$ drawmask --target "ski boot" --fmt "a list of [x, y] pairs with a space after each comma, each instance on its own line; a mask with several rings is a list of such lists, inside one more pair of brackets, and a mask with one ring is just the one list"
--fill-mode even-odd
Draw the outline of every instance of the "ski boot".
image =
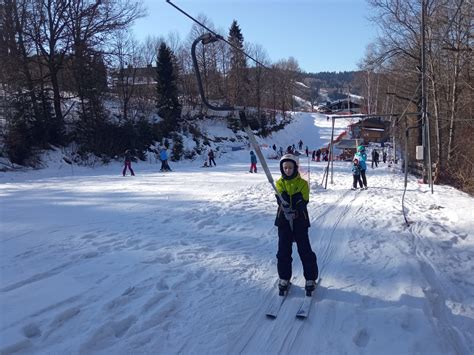
[[306, 280], [305, 288], [306, 294], [306, 296], [311, 296], [313, 291], [315, 290], [316, 286], [316, 281], [314, 280]]
[[279, 294], [280, 296], [284, 296], [286, 292], [287, 292], [290, 285], [290, 280], [280, 279], [278, 285], [279, 290]]

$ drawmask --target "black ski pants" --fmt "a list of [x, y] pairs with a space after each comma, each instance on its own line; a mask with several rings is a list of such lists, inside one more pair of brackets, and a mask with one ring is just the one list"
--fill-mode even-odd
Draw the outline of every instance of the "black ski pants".
[[171, 170], [168, 164], [167, 160], [162, 160], [161, 163], [162, 163], [161, 166], [160, 171], [169, 171]]
[[353, 175], [353, 188], [357, 188], [357, 183], [359, 183], [361, 189], [363, 187], [363, 183], [361, 179], [361, 176], [359, 175]]
[[367, 187], [366, 171], [367, 170], [361, 170], [361, 176], [364, 186]]
[[290, 280], [292, 276], [292, 249], [293, 241], [295, 241], [297, 245], [297, 249], [302, 263], [304, 276], [306, 280], [317, 280], [318, 276], [318, 268], [316, 255], [312, 250], [309, 239], [307, 227], [301, 227], [296, 224], [294, 227], [294, 231], [292, 231], [287, 223], [278, 228], [278, 235], [279, 239], [277, 257], [277, 267], [280, 280], [281, 279]]

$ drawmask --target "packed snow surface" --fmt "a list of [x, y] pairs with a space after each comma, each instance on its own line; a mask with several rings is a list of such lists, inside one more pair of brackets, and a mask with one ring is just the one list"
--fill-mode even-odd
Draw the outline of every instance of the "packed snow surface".
[[[474, 202], [471, 197], [448, 186], [435, 186], [434, 194], [414, 178], [409, 178], [405, 204], [410, 226], [406, 227], [401, 211], [403, 177], [397, 168], [383, 164], [367, 171], [369, 190], [351, 191], [350, 162], [334, 162], [334, 175], [328, 179], [327, 190], [321, 185], [325, 163], [308, 162], [305, 156], [300, 157], [301, 171], [310, 182], [311, 194], [308, 208], [311, 219], [310, 240], [318, 258], [321, 280], [308, 318], [300, 321], [295, 315], [304, 294], [301, 264], [295, 247], [293, 265], [294, 285], [278, 317], [274, 320], [265, 318], [265, 309], [275, 292], [277, 231], [273, 224], [276, 210], [274, 194], [260, 166], [257, 174], [248, 173], [250, 161], [248, 149], [224, 154], [217, 158], [217, 167], [201, 168], [202, 160], [172, 164], [173, 173], [160, 173], [156, 161], [133, 163], [136, 177], [122, 177], [120, 162], [103, 167], [88, 168], [50, 162], [50, 168], [36, 171], [1, 173], [0, 178], [1, 215], [0, 260], [0, 352], [28, 354], [170, 354], [174, 353], [253, 354], [272, 353], [305, 354], [472, 354], [474, 347]], [[269, 145], [285, 146], [301, 140], [312, 149], [328, 143], [330, 123], [323, 116], [300, 113], [288, 128], [260, 142]], [[275, 180], [279, 175], [278, 161], [268, 160]]]

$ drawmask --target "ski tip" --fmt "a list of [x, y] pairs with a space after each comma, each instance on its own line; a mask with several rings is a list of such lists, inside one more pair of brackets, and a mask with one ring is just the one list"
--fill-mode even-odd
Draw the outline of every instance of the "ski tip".
[[278, 317], [276, 315], [272, 314], [266, 314], [266, 317], [269, 319], [275, 319]]

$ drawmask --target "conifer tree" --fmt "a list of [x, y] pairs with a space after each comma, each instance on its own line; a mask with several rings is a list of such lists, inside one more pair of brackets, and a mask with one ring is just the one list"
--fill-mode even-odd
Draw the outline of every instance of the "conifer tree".
[[237, 105], [244, 105], [246, 101], [245, 93], [247, 92], [248, 84], [247, 62], [244, 54], [240, 50], [244, 51], [244, 39], [239, 26], [236, 20], [234, 20], [229, 31], [228, 41], [233, 44], [236, 48], [231, 48], [230, 68], [229, 77], [229, 97], [231, 102]]
[[173, 54], [170, 48], [163, 42], [159, 47], [157, 63], [157, 107], [159, 116], [162, 118], [162, 127], [165, 134], [170, 132], [176, 130], [181, 114], [181, 105], [178, 100], [177, 77], [173, 59]]

